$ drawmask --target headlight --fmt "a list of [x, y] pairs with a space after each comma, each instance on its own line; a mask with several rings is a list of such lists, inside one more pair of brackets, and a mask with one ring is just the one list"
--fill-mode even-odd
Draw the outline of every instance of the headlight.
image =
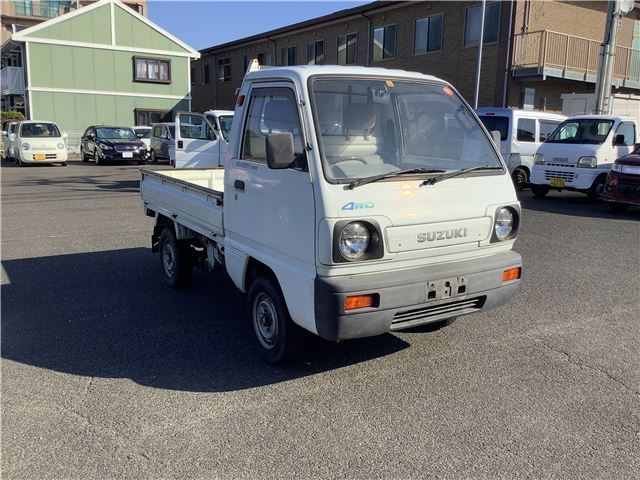
[[358, 260], [360, 258], [365, 254], [369, 245], [370, 238], [368, 230], [362, 223], [354, 222], [345, 226], [340, 235], [339, 240], [339, 247], [341, 255], [346, 259], [352, 261]]
[[97, 145], [103, 150], [113, 150], [113, 147], [110, 146], [106, 144], [101, 143]]
[[65, 147], [64, 143], [61, 142], [57, 144], [57, 148], [61, 150], [63, 150]]
[[626, 165], [614, 163], [612, 167], [612, 171], [624, 174], [639, 175], [640, 175], [640, 166]]
[[597, 158], [593, 156], [584, 156], [579, 158], [577, 163], [577, 167], [586, 168], [597, 168]]
[[544, 165], [544, 156], [541, 154], [536, 153], [534, 156], [534, 164], [537, 165]]
[[513, 230], [514, 224], [514, 217], [513, 213], [509, 208], [503, 207], [498, 210], [496, 214], [495, 221], [495, 233], [498, 240], [503, 241], [509, 238]]
[[622, 170], [622, 165], [614, 163], [612, 166], [612, 171], [622, 173], [623, 169]]
[[29, 150], [30, 148], [30, 144], [28, 143], [23, 143], [22, 145], [22, 149], [25, 150]]

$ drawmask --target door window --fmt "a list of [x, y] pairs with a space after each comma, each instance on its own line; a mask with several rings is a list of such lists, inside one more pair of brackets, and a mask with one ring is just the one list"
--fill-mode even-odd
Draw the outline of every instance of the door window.
[[293, 136], [296, 165], [300, 165], [305, 159], [299, 119], [294, 95], [292, 90], [287, 88], [259, 88], [252, 91], [243, 136], [243, 144], [242, 159], [266, 164], [266, 137], [271, 133], [290, 132]]
[[212, 130], [205, 118], [199, 115], [185, 114], [180, 114], [180, 136], [185, 139], [213, 140], [216, 138], [212, 131]]
[[627, 146], [633, 146], [635, 142], [635, 125], [632, 123], [621, 123], [616, 131], [616, 135], [624, 135], [624, 144]]
[[560, 122], [542, 121], [542, 119], [539, 123], [540, 127], [539, 142], [544, 142], [556, 129]]
[[518, 119], [517, 128], [517, 140], [523, 142], [535, 142], [535, 119], [526, 119], [522, 118]]

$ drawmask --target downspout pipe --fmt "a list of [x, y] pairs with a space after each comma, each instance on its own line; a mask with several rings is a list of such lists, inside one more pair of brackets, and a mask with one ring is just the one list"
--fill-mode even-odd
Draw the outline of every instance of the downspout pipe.
[[482, 60], [482, 54], [484, 38], [484, 24], [485, 18], [486, 0], [482, 0], [481, 28], [480, 32], [480, 36], [478, 48], [477, 68], [476, 75], [476, 80], [474, 100], [474, 109], [478, 109], [478, 104], [480, 83]]
[[367, 57], [365, 66], [370, 66], [371, 60], [371, 18], [362, 12], [359, 14], [367, 20]]
[[510, 0], [509, 28], [508, 30], [507, 49], [505, 63], [502, 106], [503, 108], [507, 108], [507, 101], [508, 87], [509, 75], [511, 64], [511, 45], [513, 41], [513, 22], [514, 4], [514, 0]]

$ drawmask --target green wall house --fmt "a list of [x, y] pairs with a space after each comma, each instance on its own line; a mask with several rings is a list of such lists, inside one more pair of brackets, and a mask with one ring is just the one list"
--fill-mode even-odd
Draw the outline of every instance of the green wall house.
[[101, 0], [90, 5], [23, 30], [13, 35], [10, 41], [13, 45], [22, 47], [26, 116], [31, 119], [54, 121], [71, 136], [84, 132], [88, 126], [96, 124], [125, 125], [147, 125], [160, 121], [172, 121], [174, 113], [179, 110], [190, 110], [191, 102], [190, 59], [200, 57], [199, 53], [117, 0]]

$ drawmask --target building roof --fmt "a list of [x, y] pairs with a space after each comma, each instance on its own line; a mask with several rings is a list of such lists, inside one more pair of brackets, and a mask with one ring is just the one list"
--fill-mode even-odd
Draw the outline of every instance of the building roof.
[[392, 8], [398, 5], [411, 2], [401, 1], [375, 1], [364, 5], [338, 11], [333, 13], [272, 30], [207, 48], [200, 50], [200, 54], [209, 54], [243, 44], [263, 40], [266, 38], [280, 36], [298, 30], [333, 21], [339, 20], [356, 15], [366, 15], [366, 13], [381, 9]]

